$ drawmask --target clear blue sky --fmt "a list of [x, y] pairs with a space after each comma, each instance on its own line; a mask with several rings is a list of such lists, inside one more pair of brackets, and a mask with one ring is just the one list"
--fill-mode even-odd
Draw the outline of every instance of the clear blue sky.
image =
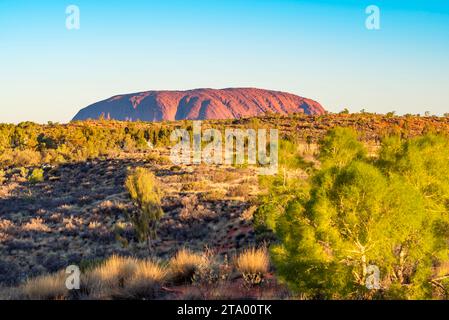
[[[340, 111], [344, 106], [355, 112], [363, 108], [374, 112], [423, 113], [427, 110], [438, 115], [449, 111], [449, 1], [424, 0], [420, 1], [377, 0], [367, 1], [222, 0], [106, 1], [38, 1], [0, 0], [0, 122], [17, 122], [27, 120], [39, 122], [53, 121], [68, 122], [81, 107], [117, 94], [156, 89], [186, 89], [202, 87], [256, 87], [287, 91], [317, 100], [330, 111]], [[365, 8], [373, 3], [381, 8], [381, 30], [373, 31], [365, 29]], [[81, 30], [67, 30], [65, 9], [70, 3], [80, 7]]]

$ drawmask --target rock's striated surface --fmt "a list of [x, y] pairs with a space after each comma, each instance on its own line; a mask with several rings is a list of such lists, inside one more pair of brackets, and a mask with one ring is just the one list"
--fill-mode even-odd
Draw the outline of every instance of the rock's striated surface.
[[116, 96], [93, 104], [79, 111], [73, 120], [98, 119], [101, 115], [109, 119], [134, 121], [139, 120], [146, 121], [179, 120], [230, 119], [254, 116], [269, 112], [282, 114], [301, 113], [316, 115], [325, 114], [325, 110], [318, 102], [295, 95], [283, 92], [251, 88], [229, 88], [227, 89], [199, 89], [184, 91], [150, 91]]

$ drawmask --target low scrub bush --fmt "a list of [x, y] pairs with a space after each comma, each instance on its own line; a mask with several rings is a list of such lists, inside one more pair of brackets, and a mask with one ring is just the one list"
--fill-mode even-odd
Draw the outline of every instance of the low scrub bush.
[[29, 182], [34, 184], [36, 183], [43, 182], [44, 180], [44, 173], [43, 169], [37, 168], [38, 169], [34, 169], [29, 176], [28, 179]]
[[225, 190], [215, 189], [203, 195], [205, 200], [214, 201], [223, 200], [226, 196], [227, 192]]
[[228, 191], [227, 196], [232, 197], [244, 197], [242, 198], [248, 197], [249, 194], [251, 190], [251, 186], [247, 183], [242, 183], [244, 184], [240, 184], [230, 187]]
[[4, 183], [5, 180], [5, 176], [6, 174], [4, 170], [0, 169], [0, 185]]
[[182, 191], [203, 191], [209, 187], [209, 186], [208, 182], [204, 180], [199, 180], [201, 181], [188, 182], [183, 184]]

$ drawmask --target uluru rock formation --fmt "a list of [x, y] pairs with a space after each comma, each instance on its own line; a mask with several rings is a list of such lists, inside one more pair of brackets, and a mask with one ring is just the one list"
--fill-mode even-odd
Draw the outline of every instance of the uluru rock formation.
[[144, 121], [179, 120], [231, 119], [254, 116], [269, 112], [282, 114], [301, 113], [315, 115], [325, 114], [325, 110], [318, 102], [295, 95], [283, 92], [251, 88], [230, 88], [226, 89], [198, 89], [183, 91], [149, 91], [131, 94], [118, 95], [91, 105], [79, 111], [73, 120], [97, 119], [101, 116], [110, 119], [135, 121], [139, 120]]

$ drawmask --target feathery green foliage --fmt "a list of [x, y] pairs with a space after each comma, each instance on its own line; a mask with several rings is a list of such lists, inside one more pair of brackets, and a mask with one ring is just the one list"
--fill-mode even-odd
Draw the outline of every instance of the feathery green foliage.
[[329, 132], [320, 142], [320, 154], [319, 158], [324, 167], [342, 167], [354, 160], [363, 160], [366, 156], [366, 150], [362, 143], [358, 142], [356, 132], [350, 128], [343, 128], [337, 127]]
[[[378, 160], [367, 159], [364, 147], [357, 139], [356, 134], [348, 129], [333, 129], [322, 142], [320, 158], [323, 163], [322, 169], [310, 178], [308, 187], [298, 187], [303, 191], [290, 192], [293, 197], [277, 217], [275, 231], [281, 243], [273, 246], [271, 252], [280, 277], [295, 290], [313, 298], [434, 298], [436, 285], [440, 288], [447, 284], [434, 277], [436, 268], [448, 260], [449, 220], [449, 142], [447, 138], [429, 135], [404, 141], [397, 138], [385, 139]], [[380, 290], [368, 290], [365, 284], [370, 274], [368, 270], [373, 264], [380, 269]]]
[[297, 171], [313, 171], [312, 164], [305, 162], [299, 153], [297, 146], [294, 142], [286, 140], [281, 140], [279, 148], [279, 174], [274, 176], [260, 176], [259, 181], [260, 187], [268, 191], [259, 198], [260, 204], [254, 216], [254, 224], [259, 233], [267, 231], [274, 231], [276, 228], [276, 222], [278, 218], [282, 213], [288, 203], [293, 197], [297, 196], [296, 193], [303, 193], [306, 189], [306, 185], [302, 180], [292, 177], [291, 173]]
[[137, 168], [128, 176], [125, 185], [131, 198], [139, 209], [137, 213], [132, 213], [130, 216], [132, 222], [135, 228], [140, 241], [147, 240], [150, 247], [152, 239], [153, 241], [157, 236], [157, 229], [158, 221], [163, 217], [163, 211], [161, 207], [161, 200], [162, 194], [156, 178], [152, 172], [144, 168]]

